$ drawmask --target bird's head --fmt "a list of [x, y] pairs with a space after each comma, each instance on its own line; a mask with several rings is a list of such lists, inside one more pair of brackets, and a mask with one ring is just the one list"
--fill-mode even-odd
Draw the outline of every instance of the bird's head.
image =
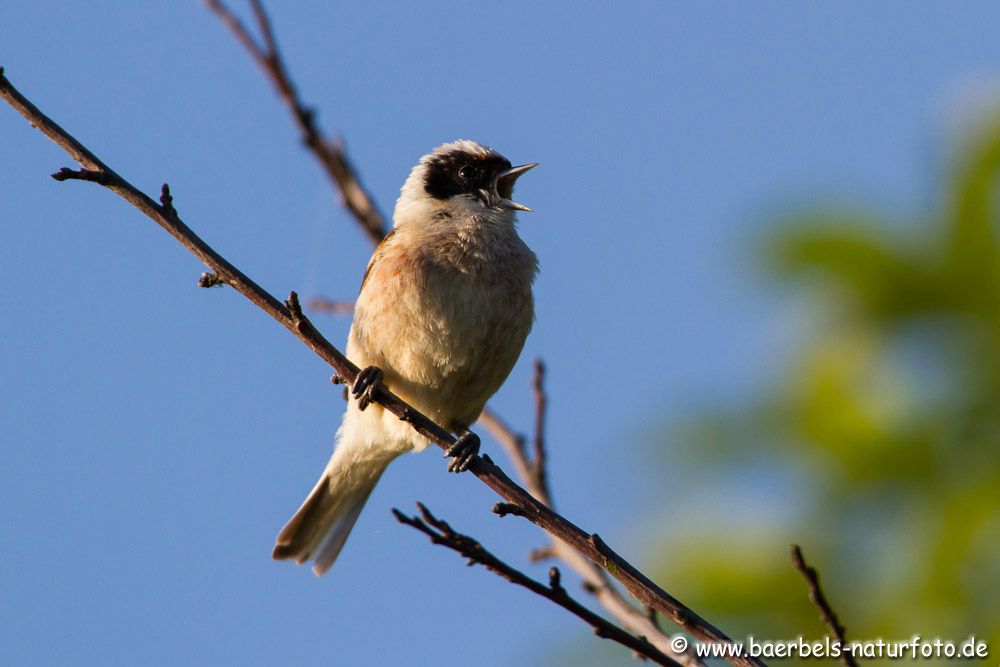
[[534, 163], [514, 167], [502, 154], [471, 140], [460, 140], [440, 146], [421, 158], [402, 187], [396, 207], [396, 219], [415, 217], [426, 219], [439, 215], [481, 215], [492, 218], [505, 217], [513, 221], [514, 211], [532, 211], [529, 207], [512, 200], [514, 184], [520, 176], [538, 164]]

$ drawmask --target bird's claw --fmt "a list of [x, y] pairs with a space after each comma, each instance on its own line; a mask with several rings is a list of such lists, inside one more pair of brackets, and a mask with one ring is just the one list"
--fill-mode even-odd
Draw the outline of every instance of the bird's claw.
[[359, 409], [363, 411], [375, 400], [375, 396], [381, 387], [383, 378], [383, 373], [378, 367], [372, 366], [368, 366], [360, 371], [357, 375], [351, 389], [352, 394], [357, 401]]
[[448, 466], [449, 472], [454, 472], [458, 473], [466, 471], [478, 453], [480, 448], [480, 439], [478, 435], [467, 430], [445, 451], [444, 456], [452, 458]]

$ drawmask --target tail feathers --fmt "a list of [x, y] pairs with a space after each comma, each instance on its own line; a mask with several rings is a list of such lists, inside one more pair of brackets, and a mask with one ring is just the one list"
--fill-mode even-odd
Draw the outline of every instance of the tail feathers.
[[385, 468], [385, 464], [374, 467], [369, 465], [345, 469], [336, 464], [336, 457], [328, 467], [304, 503], [278, 534], [272, 556], [276, 560], [292, 559], [301, 564], [309, 560], [315, 560], [312, 569], [317, 576], [323, 575], [335, 562], [366, 502]]

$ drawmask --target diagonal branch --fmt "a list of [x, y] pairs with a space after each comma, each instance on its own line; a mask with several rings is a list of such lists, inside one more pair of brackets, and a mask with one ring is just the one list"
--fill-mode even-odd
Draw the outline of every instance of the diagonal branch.
[[[584, 557], [570, 545], [554, 538], [550, 544], [532, 552], [531, 557], [535, 560], [551, 557], [562, 561], [580, 576], [584, 586], [613, 617], [633, 634], [645, 637], [659, 649], [689, 667], [696, 667], [704, 664], [689, 647], [688, 652], [678, 653], [671, 642], [671, 637], [656, 624], [655, 607], [647, 605], [645, 610], [638, 609], [614, 586], [606, 571], [594, 562]], [[504, 448], [514, 465], [519, 477], [533, 496], [548, 507], [554, 507], [545, 472], [544, 437], [544, 414], [547, 402], [544, 386], [544, 366], [537, 361], [532, 384], [536, 409], [534, 445], [534, 459], [529, 459], [524, 437], [516, 433], [496, 415], [484, 412], [479, 421]]]
[[[259, 0], [250, 0], [258, 26], [265, 42], [263, 46], [259, 45], [233, 13], [218, 0], [207, 0], [207, 5], [219, 16], [273, 84], [301, 130], [306, 143], [338, 189], [342, 200], [375, 245], [381, 240], [386, 226], [363, 188], [359, 177], [345, 157], [341, 162], [347, 173], [331, 167], [331, 162], [313, 123], [314, 115], [307, 112], [298, 97], [290, 75], [281, 58], [272, 26]], [[554, 539], [551, 545], [532, 552], [532, 560], [553, 556], [559, 558], [577, 572], [582, 579], [585, 587], [618, 621], [635, 634], [648, 637], [662, 651], [671, 653], [689, 667], [704, 665], [692, 652], [676, 653], [670, 641], [671, 637], [657, 626], [653, 607], [647, 607], [646, 614], [635, 608], [611, 583], [605, 572], [565, 543]], [[542, 385], [544, 367], [536, 360], [534, 385], [535, 391], [536, 417], [533, 461], [529, 461], [524, 438], [514, 433], [501, 417], [487, 405], [478, 420], [506, 450], [520, 479], [537, 499], [549, 507], [554, 508], [547, 482], [544, 441], [544, 418], [546, 399]], [[314, 310], [338, 314], [350, 311], [347, 303], [314, 297], [308, 306]], [[351, 207], [352, 196], [362, 193], [368, 201]]]
[[479, 564], [514, 584], [522, 586], [562, 607], [592, 626], [597, 636], [618, 642], [641, 656], [661, 665], [680, 665], [674, 659], [662, 653], [645, 638], [633, 636], [594, 613], [570, 596], [561, 584], [559, 570], [554, 567], [550, 568], [548, 587], [507, 564], [483, 547], [477, 540], [453, 530], [448, 523], [435, 517], [424, 504], [417, 502], [422, 517], [409, 517], [394, 507], [393, 513], [398, 521], [419, 530], [429, 537], [432, 543], [450, 548], [468, 559], [468, 565]]
[[[302, 135], [303, 141], [323, 168], [337, 191], [343, 203], [375, 246], [385, 237], [387, 226], [384, 217], [378, 210], [348, 158], [342, 142], [332, 143], [324, 139], [315, 122], [315, 112], [303, 103], [280, 54], [273, 28], [260, 0], [250, 0], [258, 28], [264, 39], [263, 45], [258, 42], [234, 13], [220, 0], [206, 0], [206, 4], [228, 28], [271, 82], [293, 118]], [[308, 305], [318, 311], [339, 314], [349, 312], [344, 302], [315, 297]], [[492, 421], [501, 419], [487, 406], [480, 420]]]
[[[259, 0], [251, 0], [256, 22], [264, 41], [263, 45], [258, 43], [235, 15], [219, 0], [207, 0], [207, 5], [227, 26], [272, 83], [303, 135], [304, 141], [339, 191], [342, 200], [372, 241], [377, 245], [385, 233], [385, 224], [339, 145], [330, 146], [316, 128], [313, 114], [301, 101], [287, 69], [280, 55], [272, 25]], [[556, 540], [552, 545], [533, 553], [534, 559], [550, 555], [559, 557], [580, 575], [585, 586], [611, 614], [633, 632], [646, 636], [663, 651], [671, 651], [670, 636], [657, 627], [654, 617], [633, 607], [610, 582], [603, 570], [567, 545]], [[553, 504], [546, 477], [544, 438], [544, 415], [546, 400], [542, 385], [544, 369], [540, 362], [536, 362], [536, 379], [535, 383], [536, 415], [535, 437], [533, 442], [534, 460], [529, 461], [523, 438], [515, 434], [488, 405], [478, 420], [507, 451], [519, 477], [537, 499], [551, 508]], [[310, 301], [310, 308], [321, 312], [348, 313], [347, 303], [316, 298]], [[690, 666], [702, 664], [691, 654], [681, 654]], [[332, 151], [340, 151], [343, 160], [331, 159]], [[359, 193], [362, 197], [352, 206]]]
[[[331, 366], [339, 376], [352, 383], [359, 370], [314, 327], [302, 311], [295, 292], [282, 304], [204, 242], [178, 216], [164, 187], [163, 203], [158, 204], [119, 175], [36, 107], [11, 84], [0, 67], [0, 97], [89, 171], [103, 173], [98, 182], [123, 198], [160, 226], [210, 268], [217, 277], [270, 315]], [[528, 519], [608, 571], [642, 604], [655, 608], [703, 641], [732, 643], [725, 634], [673, 597], [615, 552], [595, 534], [589, 534], [536, 499], [513, 481], [486, 456], [474, 458], [470, 466], [471, 472], [508, 502], [520, 507]], [[452, 434], [384, 388], [375, 398], [383, 407], [443, 449], [447, 449], [456, 442]], [[752, 665], [761, 663], [741, 658], [732, 658], [733, 665]]]
[[[809, 595], [811, 600], [820, 612], [820, 617], [836, 640], [839, 641], [841, 647], [847, 647], [844, 628], [825, 596], [819, 582], [819, 574], [817, 570], [806, 563], [800, 545], [793, 544], [791, 548], [791, 556], [794, 568], [804, 577], [809, 589]], [[845, 650], [841, 654], [841, 663], [846, 667], [859, 667], [850, 652]]]
[[302, 141], [318, 160], [340, 194], [343, 204], [357, 220], [368, 237], [376, 244], [386, 235], [386, 226], [384, 217], [378, 210], [372, 198], [362, 185], [347, 156], [342, 142], [328, 140], [318, 129], [314, 110], [303, 103], [288, 73], [275, 39], [272, 26], [260, 0], [250, 0], [258, 28], [262, 36], [263, 45], [254, 38], [240, 20], [219, 0], [206, 0], [206, 4], [226, 25], [272, 82], [280, 97], [291, 113], [301, 134]]

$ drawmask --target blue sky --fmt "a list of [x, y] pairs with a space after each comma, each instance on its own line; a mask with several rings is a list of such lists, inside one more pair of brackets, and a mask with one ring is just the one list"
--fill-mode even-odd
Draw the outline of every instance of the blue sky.
[[[517, 163], [542, 163], [518, 184], [518, 197], [537, 211], [522, 217], [521, 233], [541, 258], [536, 325], [517, 368], [492, 405], [525, 431], [531, 422], [530, 359], [540, 354], [549, 365], [551, 473], [559, 509], [642, 565], [648, 518], [663, 514], [659, 464], [641, 444], [643, 431], [707, 398], [754, 391], [796, 330], [794, 318], [755, 271], [753, 243], [787, 209], [805, 201], [855, 200], [891, 213], [928, 200], [951, 131], [999, 87], [998, 7], [987, 3], [636, 3], [612, 9], [607, 3], [353, 3], [298, 2], [271, 8], [285, 56], [305, 99], [320, 110], [320, 125], [343, 136], [367, 186], [387, 214], [411, 165], [436, 144], [466, 136], [491, 145]], [[529, 524], [489, 513], [495, 498], [475, 478], [450, 476], [434, 451], [400, 460], [381, 482], [335, 569], [324, 578], [269, 557], [274, 535], [311, 487], [325, 462], [343, 405], [324, 365], [298, 342], [230, 290], [197, 290], [200, 263], [123, 201], [88, 183], [56, 183], [47, 176], [70, 160], [5, 106], [0, 112], [2, 221], [0, 316], [0, 513], [5, 547], [0, 555], [0, 634], [8, 660], [38, 664], [334, 664], [547, 663], [574, 643], [596, 642], [579, 622], [397, 525], [388, 510], [421, 501], [510, 561], [544, 577], [524, 557], [542, 538]], [[14, 85], [134, 184], [153, 194], [168, 180], [182, 218], [218, 250], [272, 292], [353, 298], [371, 250], [305, 151], [270, 87], [221, 25], [199, 3], [12, 3], [0, 25], [0, 61]], [[347, 318], [315, 316], [332, 341], [344, 341]]]

